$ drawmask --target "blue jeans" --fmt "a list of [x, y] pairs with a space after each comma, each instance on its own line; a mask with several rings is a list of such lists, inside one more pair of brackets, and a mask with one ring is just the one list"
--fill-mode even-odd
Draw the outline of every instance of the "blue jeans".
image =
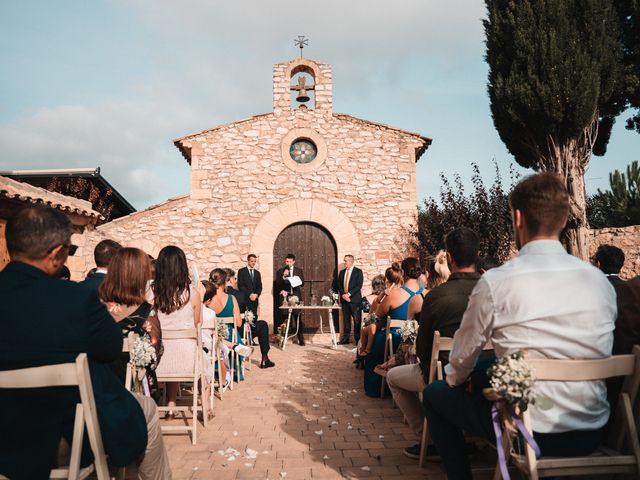
[[[437, 381], [424, 388], [423, 404], [428, 424], [429, 434], [441, 457], [449, 480], [472, 480], [470, 463], [465, 452], [465, 444], [464, 433], [486, 439], [495, 445], [495, 436], [491, 419], [492, 402], [483, 397], [481, 388], [475, 388], [473, 392], [468, 392], [465, 386], [451, 387], [444, 381]], [[548, 434], [541, 434], [534, 432], [534, 437], [540, 448], [543, 455], [560, 456], [577, 456], [591, 454], [601, 442], [603, 429], [597, 430], [585, 430]], [[486, 369], [486, 364], [481, 367]]]

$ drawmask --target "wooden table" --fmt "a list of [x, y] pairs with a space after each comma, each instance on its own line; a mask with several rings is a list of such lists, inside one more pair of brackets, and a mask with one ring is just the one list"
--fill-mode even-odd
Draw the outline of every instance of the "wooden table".
[[[327, 311], [328, 315], [331, 338], [332, 348], [337, 349], [337, 342], [333, 320], [332, 310], [338, 309], [340, 314], [341, 308], [339, 304], [328, 306], [311, 306], [299, 305], [293, 306], [287, 305], [283, 305], [279, 307], [282, 310], [288, 310], [288, 314], [286, 323], [285, 336], [282, 349], [285, 350], [286, 344], [288, 339], [297, 335], [299, 330], [299, 315], [296, 325], [296, 329], [295, 333], [289, 336], [290, 323], [293, 310], [304, 311], [304, 310]], [[320, 332], [323, 333], [322, 322], [322, 314], [320, 314]]]

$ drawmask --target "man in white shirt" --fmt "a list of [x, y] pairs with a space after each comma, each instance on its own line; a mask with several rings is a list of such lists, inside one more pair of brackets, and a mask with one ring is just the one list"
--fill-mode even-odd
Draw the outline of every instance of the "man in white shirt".
[[[467, 384], [484, 344], [491, 339], [497, 358], [523, 349], [531, 357], [579, 359], [608, 357], [611, 353], [616, 309], [615, 293], [605, 276], [595, 267], [566, 253], [558, 239], [566, 223], [569, 209], [569, 198], [563, 183], [553, 174], [541, 173], [526, 178], [515, 187], [509, 198], [516, 245], [520, 250], [519, 255], [501, 267], [490, 270], [482, 276], [472, 293], [460, 327], [455, 336], [449, 364], [445, 366], [446, 382], [435, 382], [425, 389], [423, 402], [431, 436], [443, 461], [449, 479], [472, 479], [470, 465], [465, 453], [463, 431], [495, 441], [490, 415], [491, 403], [482, 396], [481, 387]], [[548, 398], [553, 406], [546, 410], [530, 406], [533, 431], [543, 455], [583, 455], [591, 453], [601, 441], [603, 428], [608, 420], [609, 410], [604, 382], [537, 382], [536, 395]]]

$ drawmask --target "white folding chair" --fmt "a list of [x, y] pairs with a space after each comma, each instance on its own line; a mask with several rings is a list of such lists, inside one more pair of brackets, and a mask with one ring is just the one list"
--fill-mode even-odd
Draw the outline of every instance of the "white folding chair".
[[[202, 332], [203, 330], [211, 331], [211, 339], [205, 344], [203, 338], [203, 344], [209, 351], [209, 359], [211, 366], [212, 377], [215, 375], [216, 364], [219, 364], [218, 345], [216, 326], [217, 318], [204, 319], [204, 317], [200, 327]], [[213, 392], [214, 384], [214, 378], [211, 378], [212, 391], [210, 397], [210, 408], [213, 412], [214, 400], [214, 396]], [[219, 382], [219, 395], [222, 400], [223, 386], [223, 382]], [[219, 365], [218, 367], [220, 373]]]
[[[76, 358], [75, 363], [70, 363], [4, 371], [0, 371], [0, 389], [14, 389], [77, 386], [80, 393], [80, 402], [76, 406], [76, 411], [71, 449], [69, 466], [51, 470], [50, 479], [85, 479], [95, 470], [98, 480], [109, 480], [110, 476], [107, 464], [107, 457], [104, 450], [88, 365], [87, 355], [83, 353]], [[94, 457], [94, 461], [91, 468], [80, 469], [80, 460], [85, 426]]]
[[[253, 346], [252, 336], [249, 323], [248, 322], [244, 322], [245, 318], [245, 313], [241, 313], [241, 317], [243, 321], [242, 333], [243, 333], [242, 339], [244, 344], [248, 346]], [[247, 359], [242, 362], [242, 372], [245, 376], [247, 371], [251, 370], [251, 362]]]
[[[133, 384], [133, 376], [137, 374], [137, 370], [135, 366], [129, 361], [126, 368], [125, 387], [130, 392]], [[133, 332], [129, 332], [129, 334], [123, 340], [123, 346], [122, 353], [130, 353], [132, 350], [135, 342], [138, 337], [138, 335]]]
[[[432, 350], [430, 359], [429, 370], [428, 384], [432, 383], [436, 380], [443, 380], [444, 378], [442, 362], [439, 359], [440, 352], [451, 352], [453, 345], [453, 337], [441, 337], [439, 331], [435, 330], [433, 335]], [[429, 438], [428, 429], [428, 423], [425, 416], [423, 427], [419, 463], [420, 467], [424, 467], [427, 447]], [[483, 346], [483, 351], [494, 350], [490, 340]]]
[[[156, 371], [157, 382], [192, 382], [193, 386], [193, 393], [192, 406], [164, 406], [158, 407], [158, 412], [175, 411], [182, 412], [182, 419], [185, 425], [162, 425], [162, 431], [170, 433], [181, 432], [191, 433], [192, 443], [195, 446], [197, 438], [197, 412], [201, 411], [203, 415], [203, 421], [205, 428], [207, 425], [207, 413], [205, 410], [205, 405], [198, 406], [198, 382], [202, 389], [206, 388], [206, 380], [203, 373], [202, 341], [200, 328], [194, 328], [178, 330], [163, 330], [163, 342], [166, 349], [171, 348], [171, 341], [188, 339], [194, 340], [195, 346], [194, 365], [185, 365], [185, 372], [170, 374], [166, 374]], [[190, 409], [192, 413], [191, 424], [190, 426], [186, 414]]]
[[[234, 317], [219, 317], [216, 319], [218, 322], [222, 322], [227, 325], [232, 325], [232, 329], [231, 342], [237, 345], [238, 341], [238, 337], [237, 330]], [[233, 390], [234, 382], [234, 378], [235, 364], [239, 365], [239, 355], [232, 349], [231, 351], [230, 368], [231, 381], [229, 389]], [[221, 379], [221, 382], [224, 383], [224, 380]]]
[[[640, 478], [640, 443], [638, 439], [638, 394], [640, 386], [640, 346], [635, 345], [632, 354], [613, 356], [601, 359], [571, 360], [563, 360], [540, 358], [527, 358], [527, 362], [535, 372], [536, 381], [550, 381], [563, 382], [604, 380], [613, 377], [625, 376], [624, 382], [606, 444], [601, 446], [592, 455], [576, 457], [544, 457], [536, 459], [533, 448], [527, 443], [524, 456], [513, 450], [510, 435], [504, 434], [502, 447], [505, 451], [506, 457], [511, 459], [516, 467], [530, 479], [535, 480], [541, 477], [612, 474], [627, 474], [632, 478]], [[528, 431], [532, 432], [529, 410], [522, 413], [522, 420]], [[499, 468], [496, 468], [495, 480], [501, 477]], [[503, 423], [503, 432], [507, 432]]]

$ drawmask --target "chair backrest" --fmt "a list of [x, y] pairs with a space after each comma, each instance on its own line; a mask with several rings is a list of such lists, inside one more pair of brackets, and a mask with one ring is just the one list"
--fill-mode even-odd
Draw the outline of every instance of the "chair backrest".
[[[444, 378], [442, 362], [438, 360], [440, 352], [449, 352], [453, 349], [454, 337], [441, 337], [440, 332], [436, 330], [433, 337], [432, 349], [429, 368], [429, 383], [432, 383], [435, 379], [443, 380]], [[493, 350], [492, 342], [488, 340], [483, 347], [483, 351]]]
[[201, 329], [216, 329], [216, 322], [220, 319], [216, 318], [212, 318], [204, 319], [203, 317], [203, 319], [200, 326]]
[[217, 321], [220, 322], [222, 322], [226, 324], [234, 324], [235, 322], [235, 321], [234, 317], [217, 317]]
[[5, 371], [0, 371], [0, 389], [23, 389], [68, 386], [78, 386], [81, 402], [76, 408], [76, 414], [69, 469], [57, 469], [50, 473], [58, 478], [76, 478], [79, 471], [84, 428], [85, 424], [90, 443], [95, 458], [94, 462], [97, 475], [99, 480], [106, 480], [110, 478], [98, 420], [86, 353], [82, 353], [77, 356], [75, 363], [59, 364]]
[[197, 375], [200, 373], [202, 368], [201, 364], [202, 362], [202, 345], [201, 328], [200, 325], [196, 328], [168, 330], [163, 330], [162, 333], [163, 343], [165, 343], [165, 347], [166, 349], [172, 340], [176, 340], [191, 339], [196, 341], [195, 371]]

